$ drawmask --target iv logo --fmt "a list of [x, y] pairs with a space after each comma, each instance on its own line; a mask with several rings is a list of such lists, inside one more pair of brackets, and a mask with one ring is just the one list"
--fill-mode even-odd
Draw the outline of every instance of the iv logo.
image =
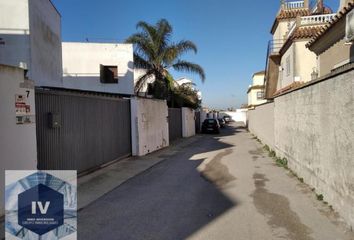
[[42, 184], [40, 184], [27, 190], [18, 195], [18, 223], [25, 228], [34, 232], [38, 234], [38, 235], [42, 235], [62, 225], [64, 221], [64, 198], [62, 194]]

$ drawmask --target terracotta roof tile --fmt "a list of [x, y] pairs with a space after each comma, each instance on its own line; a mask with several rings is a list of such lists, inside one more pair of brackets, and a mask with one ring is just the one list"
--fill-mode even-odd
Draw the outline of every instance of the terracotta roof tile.
[[282, 54], [283, 53], [288, 49], [293, 41], [297, 39], [308, 39], [312, 38], [321, 31], [322, 31], [323, 27], [323, 25], [316, 25], [318, 26], [297, 27], [291, 35], [286, 41], [283, 46], [280, 50], [279, 52]]
[[320, 32], [323, 28], [323, 26], [311, 26], [307, 27], [300, 27], [296, 29], [295, 30], [293, 34], [289, 37], [293, 40], [296, 39], [307, 38], [311, 38], [313, 37]]
[[313, 39], [305, 46], [309, 48], [316, 42], [327, 32], [340, 20], [347, 15], [347, 13], [354, 9], [354, 0], [351, 0], [348, 4], [348, 5], [343, 8], [336, 16], [317, 33], [313, 38]]
[[[282, 9], [279, 13], [277, 17], [278, 20], [285, 19], [290, 19], [295, 18], [298, 16], [302, 17], [303, 16], [308, 16], [312, 15], [310, 9], [302, 8], [300, 9]], [[331, 14], [332, 12], [333, 11], [329, 8], [325, 7], [323, 13], [320, 14]]]
[[298, 16], [309, 16], [310, 14], [310, 13], [309, 9], [292, 9], [290, 10], [282, 9], [279, 13], [277, 17], [278, 20], [283, 19], [287, 19], [296, 18]]

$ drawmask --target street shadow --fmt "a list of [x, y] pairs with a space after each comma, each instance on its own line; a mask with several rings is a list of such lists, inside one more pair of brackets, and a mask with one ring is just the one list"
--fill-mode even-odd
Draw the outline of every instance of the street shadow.
[[[223, 193], [222, 189], [238, 180], [229, 173], [227, 166], [222, 164], [221, 159], [232, 152], [235, 146], [221, 141], [213, 135], [206, 135], [187, 147], [181, 148], [173, 155], [148, 170], [133, 178], [78, 213], [78, 239], [164, 239], [185, 239], [215, 220], [232, 208], [236, 207], [240, 204]], [[209, 152], [220, 151], [215, 156], [215, 153], [205, 166], [202, 172], [197, 169], [206, 159]], [[237, 131], [237, 127], [229, 126], [222, 132], [223, 136], [230, 135]]]

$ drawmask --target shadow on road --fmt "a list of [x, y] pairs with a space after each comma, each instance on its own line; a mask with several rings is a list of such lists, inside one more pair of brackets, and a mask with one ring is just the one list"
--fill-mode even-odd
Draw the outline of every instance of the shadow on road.
[[[221, 192], [220, 188], [235, 179], [228, 171], [227, 167], [222, 165], [221, 161], [222, 157], [230, 153], [235, 146], [219, 141], [220, 137], [237, 133], [240, 129], [229, 125], [220, 135], [205, 135], [198, 141], [185, 148], [180, 149], [167, 160], [156, 165], [152, 168], [129, 180], [119, 187], [79, 212], [78, 239], [163, 239], [185, 239], [216, 219], [230, 209], [238, 205]], [[223, 150], [209, 161], [202, 173], [196, 168], [206, 159], [197, 155], [219, 150]]]

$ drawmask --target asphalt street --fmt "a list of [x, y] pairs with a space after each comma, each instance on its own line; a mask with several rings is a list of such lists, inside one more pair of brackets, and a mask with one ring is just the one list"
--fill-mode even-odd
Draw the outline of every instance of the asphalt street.
[[129, 180], [80, 211], [78, 221], [78, 238], [87, 240], [108, 239], [136, 240], [149, 239], [159, 240], [178, 239], [206, 239], [275, 240], [279, 239], [302, 240], [320, 239], [325, 240], [354, 239], [352, 233], [346, 229], [339, 218], [327, 205], [317, 200], [315, 195], [307, 185], [301, 182], [285, 169], [277, 166], [251, 134], [242, 127], [235, 124], [222, 130], [221, 135], [204, 135], [197, 141], [177, 151], [168, 158]]

